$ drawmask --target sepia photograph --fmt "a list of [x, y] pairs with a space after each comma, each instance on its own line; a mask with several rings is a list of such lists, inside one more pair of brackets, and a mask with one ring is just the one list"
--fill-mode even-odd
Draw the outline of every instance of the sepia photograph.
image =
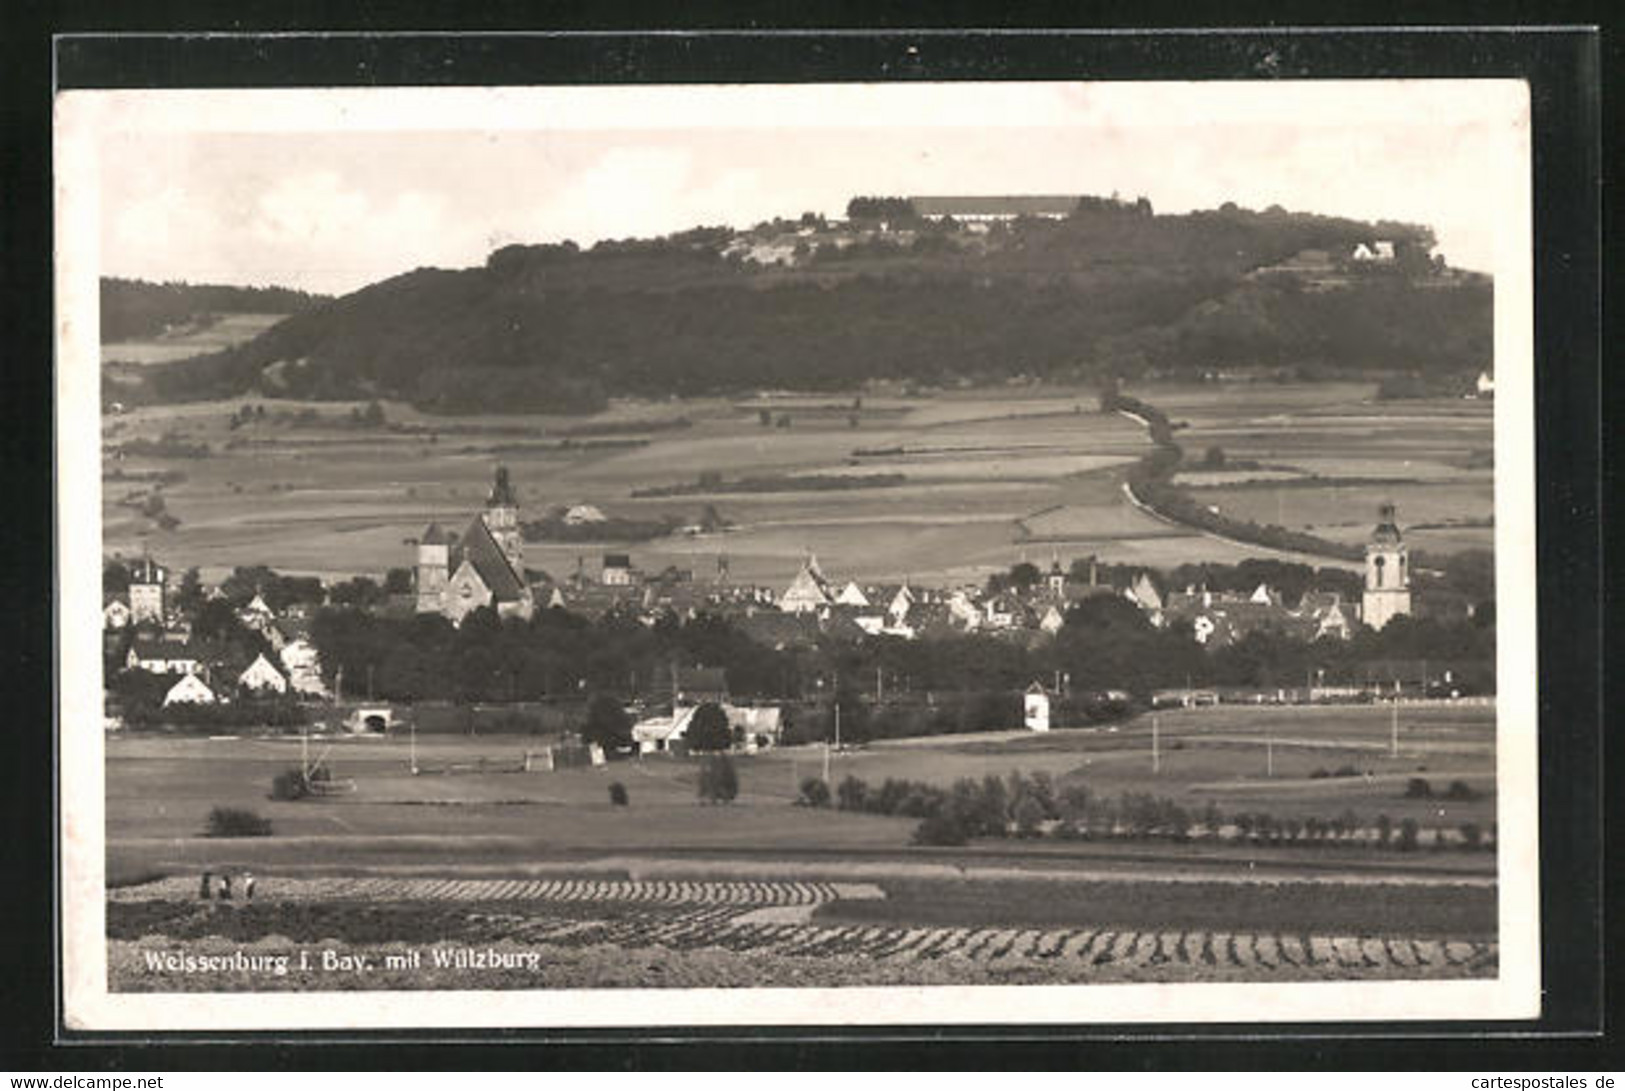
[[85, 1029], [1513, 1019], [1540, 1014], [1529, 99], [1518, 80], [1370, 80], [63, 91], [56, 105], [63, 944], [67, 1021]]

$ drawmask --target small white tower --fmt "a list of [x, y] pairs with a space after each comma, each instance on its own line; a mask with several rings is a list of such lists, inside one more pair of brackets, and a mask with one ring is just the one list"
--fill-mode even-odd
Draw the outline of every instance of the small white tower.
[[1372, 629], [1382, 629], [1393, 617], [1411, 614], [1411, 598], [1407, 550], [1395, 520], [1395, 507], [1391, 502], [1380, 506], [1380, 520], [1365, 550], [1365, 583], [1362, 607], [1362, 618]]
[[129, 600], [132, 624], [149, 624], [162, 627], [165, 623], [163, 570], [154, 564], [148, 556], [143, 558], [141, 566], [134, 570], [129, 588]]
[[1047, 576], [1047, 583], [1050, 596], [1056, 599], [1064, 598], [1067, 579], [1067, 574], [1059, 564], [1058, 554], [1053, 554], [1051, 567]]

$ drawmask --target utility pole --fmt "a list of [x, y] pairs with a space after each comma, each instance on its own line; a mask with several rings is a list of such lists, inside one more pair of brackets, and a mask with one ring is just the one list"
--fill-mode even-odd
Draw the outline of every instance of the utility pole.
[[[410, 771], [415, 777], [420, 772], [416, 758], [415, 739], [415, 714], [409, 719], [410, 739]], [[528, 750], [527, 752], [527, 764], [528, 762]]]
[[1153, 714], [1152, 723], [1152, 770], [1154, 775], [1160, 774], [1159, 718]]
[[1273, 735], [1267, 735], [1266, 740], [1266, 774], [1267, 778], [1273, 778]]
[[1391, 738], [1390, 755], [1393, 759], [1398, 757], [1399, 720], [1398, 715], [1398, 699], [1397, 695], [1391, 700]]

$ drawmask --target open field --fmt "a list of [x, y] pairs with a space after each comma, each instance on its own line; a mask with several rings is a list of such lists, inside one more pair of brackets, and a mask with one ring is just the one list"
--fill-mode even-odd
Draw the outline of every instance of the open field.
[[[735, 579], [782, 584], [808, 549], [835, 578], [972, 581], [1039, 551], [1157, 566], [1199, 560], [1233, 561], [1262, 552], [1167, 525], [1131, 507], [1119, 487], [1122, 469], [1149, 448], [1142, 428], [1126, 418], [1095, 412], [1095, 393], [1084, 389], [997, 388], [866, 399], [853, 428], [838, 395], [763, 401], [792, 416], [790, 428], [761, 428], [754, 403], [714, 399], [618, 403], [598, 416], [427, 417], [401, 404], [385, 403], [388, 420], [408, 430], [357, 428], [347, 420], [352, 403], [316, 403], [325, 420], [295, 427], [286, 418], [312, 405], [264, 400], [268, 419], [230, 430], [234, 402], [139, 408], [104, 421], [104, 448], [168, 433], [211, 448], [207, 458], [109, 457], [105, 467], [130, 475], [173, 470], [186, 476], [161, 491], [179, 526], [168, 532], [119, 499], [146, 493], [141, 482], [109, 481], [102, 501], [106, 549], [137, 552], [144, 540], [172, 566], [200, 566], [208, 577], [247, 563], [325, 575], [377, 574], [411, 560], [405, 542], [433, 518], [456, 526], [480, 509], [494, 462], [509, 463], [528, 517], [557, 504], [594, 503], [614, 517], [695, 519], [709, 502], [735, 525], [726, 532], [640, 544], [634, 562], [652, 571], [672, 563], [706, 575], [725, 552]], [[1492, 447], [1487, 403], [1375, 403], [1369, 385], [1205, 385], [1194, 387], [1149, 385], [1133, 391], [1191, 425], [1179, 437], [1194, 457], [1214, 443], [1230, 454], [1316, 473], [1394, 478], [1403, 522], [1451, 522], [1487, 514], [1490, 470], [1472, 468], [1474, 454]], [[1374, 514], [1371, 490], [1295, 486], [1287, 489], [1202, 489], [1228, 510], [1348, 540], [1365, 534]], [[631, 498], [635, 489], [694, 483], [706, 471], [724, 476], [905, 474], [903, 485], [879, 489]], [[617, 543], [530, 544], [530, 566], [557, 573]], [[1440, 545], [1487, 543], [1487, 527], [1440, 531]], [[621, 445], [589, 445], [594, 432]]]
[[[317, 800], [277, 803], [266, 798], [272, 776], [300, 760], [297, 738], [179, 738], [114, 735], [107, 739], [107, 828], [110, 868], [120, 872], [199, 866], [223, 857], [253, 862], [363, 867], [374, 861], [497, 866], [607, 852], [909, 853], [913, 819], [792, 807], [801, 779], [822, 774], [822, 747], [789, 748], [736, 757], [741, 795], [726, 808], [697, 802], [698, 762], [661, 756], [584, 769], [521, 773], [524, 750], [546, 742], [526, 736], [422, 736], [416, 746], [421, 776], [410, 773], [408, 739], [343, 739], [312, 743], [339, 779], [354, 779], [355, 791]], [[1486, 706], [1404, 707], [1399, 757], [1389, 757], [1389, 711], [1373, 707], [1192, 709], [1158, 714], [1160, 766], [1152, 772], [1148, 716], [1118, 728], [931, 738], [882, 743], [834, 755], [831, 777], [859, 776], [874, 785], [892, 776], [948, 786], [961, 777], [1046, 772], [1063, 784], [1079, 781], [1103, 797], [1130, 790], [1168, 796], [1197, 812], [1212, 799], [1224, 812], [1267, 811], [1276, 815], [1332, 818], [1351, 808], [1366, 823], [1383, 813], [1430, 828], [1494, 822], [1494, 712]], [[206, 813], [215, 805], [250, 805], [274, 822], [276, 837], [219, 842], [198, 836]], [[1406, 780], [1428, 778], [1435, 798], [1404, 798]], [[606, 786], [617, 779], [628, 787], [631, 806], [611, 807]], [[1479, 793], [1471, 800], [1438, 798], [1458, 778]], [[487, 772], [431, 772], [485, 761]], [[1487, 854], [1468, 855], [1472, 867], [1493, 865]], [[1348, 766], [1358, 775], [1313, 777]]]
[[246, 342], [288, 316], [281, 314], [229, 313], [217, 316], [213, 321], [186, 326], [152, 338], [104, 343], [102, 347], [103, 365], [129, 364], [138, 366], [167, 362], [218, 351]]
[[[1423, 979], [1493, 976], [1497, 963], [1493, 891], [1462, 887], [1386, 888], [1376, 914], [1337, 888], [1270, 887], [1237, 899], [1237, 891], [1128, 882], [903, 881], [874, 884], [775, 882], [488, 881], [363, 879], [272, 883], [254, 902], [204, 903], [162, 882], [125, 890], [108, 904], [109, 986], [115, 991], [754, 986]], [[212, 969], [187, 971], [164, 956], [220, 959]], [[1250, 921], [1241, 928], [1224, 922], [1228, 906]]]
[[[1402, 854], [1370, 844], [1263, 846], [1236, 841], [982, 841], [960, 849], [911, 846], [912, 819], [791, 806], [799, 779], [822, 771], [822, 748], [790, 748], [736, 757], [742, 793], [733, 805], [703, 806], [695, 796], [696, 762], [664, 757], [549, 773], [520, 771], [531, 736], [422, 736], [415, 745], [421, 774], [409, 772], [410, 740], [342, 738], [312, 742], [353, 793], [284, 804], [264, 799], [272, 774], [299, 761], [297, 738], [184, 738], [130, 735], [107, 738], [109, 985], [122, 990], [498, 988], [1409, 979], [1493, 976], [1497, 967], [1495, 856], [1449, 848]], [[1386, 757], [1387, 711], [1369, 708], [1217, 708], [1158, 713], [1161, 770], [1148, 767], [1148, 717], [1111, 729], [908, 739], [835, 754], [831, 776], [906, 777], [945, 785], [960, 777], [1043, 771], [1103, 795], [1142, 790], [1175, 796], [1195, 812], [1211, 797], [1229, 814], [1244, 806], [1277, 814], [1416, 817], [1425, 827], [1494, 819], [1493, 709], [1477, 705], [1403, 708], [1400, 758]], [[198, 975], [156, 970], [148, 957], [169, 953], [233, 958], [238, 950], [285, 961], [283, 974], [247, 970]], [[275, 823], [272, 837], [220, 840], [198, 836], [204, 813], [217, 803], [252, 807]], [[199, 874], [253, 870], [260, 880], [253, 904], [198, 901]], [[1468, 780], [1484, 792], [1471, 801], [1401, 799], [1409, 775]], [[1372, 776], [1309, 778], [1310, 771], [1355, 762]], [[610, 806], [605, 788], [616, 779], [629, 787], [630, 806]], [[1260, 739], [1274, 738], [1275, 778], [1263, 776]], [[456, 966], [446, 961], [466, 950], [486, 951], [484, 963]]]

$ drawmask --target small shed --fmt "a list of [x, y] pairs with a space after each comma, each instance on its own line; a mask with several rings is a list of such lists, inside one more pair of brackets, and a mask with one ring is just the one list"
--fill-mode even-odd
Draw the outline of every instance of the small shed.
[[1035, 682], [1024, 692], [1024, 725], [1028, 730], [1046, 732], [1050, 730], [1050, 698], [1048, 692], [1041, 683]]

